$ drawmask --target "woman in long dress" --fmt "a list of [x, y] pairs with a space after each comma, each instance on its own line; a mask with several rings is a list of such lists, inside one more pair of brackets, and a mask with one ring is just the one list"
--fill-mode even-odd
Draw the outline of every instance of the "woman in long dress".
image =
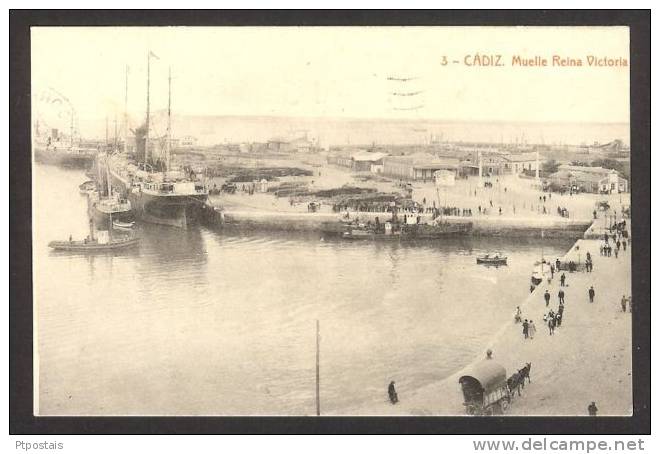
[[535, 334], [536, 332], [536, 328], [534, 323], [532, 319], [531, 321], [530, 319], [528, 328], [529, 334], [530, 339], [534, 339]]

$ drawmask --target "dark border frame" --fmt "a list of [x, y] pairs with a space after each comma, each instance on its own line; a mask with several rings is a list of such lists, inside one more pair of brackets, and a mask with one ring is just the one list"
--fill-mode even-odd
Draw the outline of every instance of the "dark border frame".
[[[650, 246], [650, 181], [650, 10], [312, 10], [133, 10], [10, 10], [10, 17], [10, 285], [10, 388], [10, 434], [373, 434], [650, 434]], [[632, 228], [636, 243], [632, 257], [633, 269], [632, 280], [636, 311], [633, 315], [633, 397], [634, 413], [632, 417], [534, 417], [476, 418], [452, 417], [34, 417], [33, 408], [31, 186], [25, 182], [31, 182], [30, 57], [30, 26], [72, 26], [76, 25], [123, 26], [188, 25], [193, 26], [238, 26], [257, 25], [288, 26], [447, 25], [555, 25], [574, 26], [621, 25], [630, 27], [630, 62], [632, 207], [635, 218]]]

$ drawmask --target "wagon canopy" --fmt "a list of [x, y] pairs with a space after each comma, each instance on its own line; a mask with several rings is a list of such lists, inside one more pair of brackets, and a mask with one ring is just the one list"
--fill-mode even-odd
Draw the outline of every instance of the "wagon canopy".
[[459, 378], [459, 382], [464, 388], [470, 388], [476, 391], [480, 391], [485, 394], [488, 394], [495, 390], [499, 389], [502, 385], [506, 383], [506, 371], [504, 367], [492, 360], [484, 360], [468, 369], [464, 375]]

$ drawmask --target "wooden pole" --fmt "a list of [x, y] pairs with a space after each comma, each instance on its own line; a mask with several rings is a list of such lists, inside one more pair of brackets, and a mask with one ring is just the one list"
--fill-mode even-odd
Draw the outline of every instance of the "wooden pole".
[[316, 415], [320, 417], [320, 332], [319, 319], [316, 322]]

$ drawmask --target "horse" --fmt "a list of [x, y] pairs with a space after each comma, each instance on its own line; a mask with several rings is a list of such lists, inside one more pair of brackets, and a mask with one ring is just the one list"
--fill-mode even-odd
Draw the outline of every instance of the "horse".
[[523, 368], [518, 371], [518, 373], [520, 376], [522, 383], [523, 389], [524, 387], [524, 381], [526, 377], [529, 383], [531, 383], [530, 373], [531, 369], [531, 363], [526, 363], [526, 364]]
[[507, 385], [510, 393], [513, 398], [514, 391], [517, 390], [519, 397], [521, 394], [520, 388], [521, 384], [521, 378], [520, 374], [517, 372], [507, 379]]

